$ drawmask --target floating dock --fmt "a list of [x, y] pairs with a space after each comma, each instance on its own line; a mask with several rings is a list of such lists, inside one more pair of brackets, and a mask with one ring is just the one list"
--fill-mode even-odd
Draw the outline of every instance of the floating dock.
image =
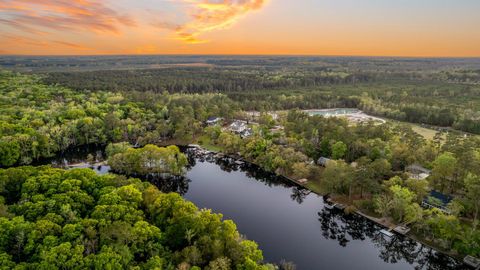
[[298, 183], [303, 184], [304, 184], [308, 183], [308, 179], [302, 178], [304, 179], [300, 179], [299, 178]]
[[329, 210], [331, 210], [335, 208], [336, 204], [331, 205], [333, 204], [325, 204], [324, 207]]
[[473, 268], [474, 269], [479, 270], [480, 268], [480, 259], [472, 256], [468, 255], [463, 260], [464, 263], [469, 266]]
[[385, 235], [385, 236], [390, 238], [394, 236], [394, 234], [387, 230], [383, 229], [379, 231], [381, 232], [380, 233], [384, 235]]

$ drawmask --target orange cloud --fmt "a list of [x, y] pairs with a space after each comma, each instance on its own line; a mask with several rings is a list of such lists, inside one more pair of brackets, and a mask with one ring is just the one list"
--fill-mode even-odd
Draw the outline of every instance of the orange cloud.
[[0, 0], [0, 15], [2, 18], [0, 24], [7, 25], [21, 30], [30, 32], [43, 31], [39, 29], [62, 30], [86, 30], [98, 32], [118, 32], [118, 24], [130, 26], [135, 25], [134, 20], [127, 16], [119, 13], [103, 4], [102, 1], [92, 0]]
[[57, 44], [72, 48], [77, 49], [84, 50], [88, 50], [92, 48], [90, 48], [82, 45], [69, 42], [61, 41], [57, 40], [53, 40], [52, 42]]
[[65, 47], [67, 47], [82, 50], [86, 50], [91, 49], [91, 48], [78, 44], [74, 43], [57, 40], [39, 40], [22, 36], [16, 35], [11, 35], [5, 34], [0, 36], [1, 38], [2, 43], [18, 44], [22, 44], [27, 45], [38, 47], [42, 47], [58, 45]]
[[181, 24], [163, 23], [153, 24], [159, 27], [176, 31], [176, 39], [192, 44], [204, 43], [207, 41], [198, 38], [201, 34], [220, 29], [226, 29], [230, 27], [243, 17], [252, 11], [259, 10], [266, 4], [267, 0], [225, 0], [221, 1], [205, 0], [182, 0], [183, 3], [187, 4], [188, 9], [187, 11], [191, 19], [185, 23]]

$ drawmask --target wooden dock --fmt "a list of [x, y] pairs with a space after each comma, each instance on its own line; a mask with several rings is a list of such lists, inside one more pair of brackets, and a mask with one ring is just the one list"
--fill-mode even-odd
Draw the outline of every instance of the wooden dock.
[[383, 230], [380, 230], [380, 233], [384, 235], [389, 238], [393, 237], [395, 235], [390, 231], [385, 229], [381, 229]]
[[469, 266], [476, 270], [479, 270], [480, 268], [480, 259], [477, 258], [469, 255], [470, 256], [466, 256], [463, 260], [464, 263]]
[[399, 225], [401, 226], [396, 226], [393, 230], [398, 233], [402, 235], [406, 235], [410, 230], [411, 229], [405, 226], [403, 226]]

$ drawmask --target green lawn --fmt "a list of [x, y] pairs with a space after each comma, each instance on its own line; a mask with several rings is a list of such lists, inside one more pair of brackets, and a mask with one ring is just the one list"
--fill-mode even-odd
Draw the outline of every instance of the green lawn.
[[200, 137], [199, 137], [197, 141], [198, 144], [203, 148], [207, 150], [217, 152], [221, 152], [223, 149], [220, 147], [214, 144], [208, 136], [204, 135]]
[[[427, 128], [414, 124], [409, 124], [415, 132], [423, 136], [425, 139], [429, 140], [433, 140], [434, 137], [437, 132], [436, 130]], [[442, 140], [446, 139], [446, 135], [444, 133], [442, 136]]]

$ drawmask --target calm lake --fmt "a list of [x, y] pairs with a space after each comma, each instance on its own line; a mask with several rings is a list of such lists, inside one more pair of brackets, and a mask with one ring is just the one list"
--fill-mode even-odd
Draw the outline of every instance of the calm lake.
[[[282, 260], [294, 262], [299, 270], [322, 269], [464, 269], [456, 261], [416, 242], [400, 236], [389, 238], [379, 233], [380, 227], [361, 217], [354, 215], [346, 215], [337, 210], [329, 210], [325, 208], [323, 198], [296, 185], [283, 178], [275, 176], [247, 163], [237, 164], [234, 159], [217, 157], [213, 154], [199, 154], [192, 149], [186, 150], [189, 156], [190, 164], [186, 176], [179, 179], [149, 179], [164, 192], [178, 192], [201, 208], [208, 208], [223, 214], [225, 219], [231, 219], [237, 224], [239, 231], [249, 239], [256, 241], [262, 250], [266, 261], [278, 263]], [[108, 173], [108, 166], [96, 166], [97, 173]], [[64, 162], [63, 157], [51, 162], [59, 164]], [[81, 155], [85, 158], [86, 154], [82, 151], [75, 156]], [[73, 155], [64, 160], [69, 164]], [[77, 157], [74, 162], [82, 160]]]

